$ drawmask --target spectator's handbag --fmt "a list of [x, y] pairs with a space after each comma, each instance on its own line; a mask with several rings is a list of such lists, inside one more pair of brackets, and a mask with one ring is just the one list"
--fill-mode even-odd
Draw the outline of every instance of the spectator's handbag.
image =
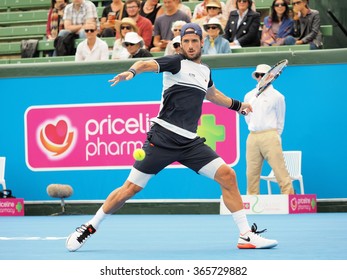
[[63, 36], [58, 36], [54, 41], [54, 46], [56, 51], [56, 55], [58, 56], [62, 56], [75, 55], [76, 50], [75, 45], [75, 40], [78, 36], [77, 34], [73, 33], [69, 33]]
[[21, 43], [21, 57], [23, 58], [27, 58], [38, 57], [37, 47], [39, 41], [34, 39], [31, 39], [27, 40], [22, 40]]

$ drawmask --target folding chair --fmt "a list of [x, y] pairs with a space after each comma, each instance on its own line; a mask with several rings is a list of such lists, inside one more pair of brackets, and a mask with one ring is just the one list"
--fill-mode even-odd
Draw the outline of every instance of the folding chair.
[[[304, 188], [303, 177], [301, 173], [301, 169], [302, 153], [301, 151], [283, 151], [284, 160], [291, 179], [293, 183], [293, 181], [298, 180], [300, 184], [300, 193], [304, 195]], [[273, 182], [278, 183], [275, 177], [273, 170], [271, 170], [268, 176], [260, 176], [261, 179], [267, 181], [268, 193], [268, 194], [272, 194], [271, 187], [271, 182]]]

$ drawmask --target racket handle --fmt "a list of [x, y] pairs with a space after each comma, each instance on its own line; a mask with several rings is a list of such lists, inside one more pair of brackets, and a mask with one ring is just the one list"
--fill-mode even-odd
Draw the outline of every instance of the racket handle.
[[248, 109], [245, 109], [241, 111], [241, 114], [245, 116], [248, 115], [249, 111]]

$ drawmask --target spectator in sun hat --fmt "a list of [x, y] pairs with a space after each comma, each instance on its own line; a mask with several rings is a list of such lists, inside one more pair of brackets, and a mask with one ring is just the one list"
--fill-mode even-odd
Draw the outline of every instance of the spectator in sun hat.
[[224, 33], [223, 28], [220, 22], [217, 18], [211, 18], [207, 24], [206, 22], [203, 26], [204, 30], [207, 32], [207, 36], [205, 37], [204, 42], [202, 54], [211, 54], [226, 53], [230, 53], [230, 48], [228, 40], [227, 40], [222, 36]]
[[121, 44], [126, 48], [130, 55], [129, 58], [149, 57], [152, 57], [152, 55], [148, 50], [144, 48], [144, 42], [141, 36], [140, 36], [135, 32], [129, 32], [125, 35], [124, 42]]
[[[206, 4], [210, 1], [208, 0], [203, 0], [203, 1], [197, 4], [194, 8], [193, 14], [192, 17], [192, 21], [194, 21], [194, 22], [199, 19], [206, 16], [207, 14]], [[220, 1], [223, 17], [227, 19], [229, 14], [226, 9], [226, 5], [224, 1]]]
[[[227, 18], [223, 15], [222, 10], [222, 2], [219, 0], [207, 0], [205, 7], [206, 11], [206, 15], [197, 19], [193, 20], [192, 21], [199, 24], [202, 28], [205, 23], [207, 23], [212, 18], [217, 18], [224, 29], [226, 25], [226, 22]], [[206, 36], [206, 33], [203, 35]]]
[[126, 48], [121, 45], [124, 41], [125, 35], [129, 32], [137, 32], [138, 30], [136, 24], [134, 20], [128, 17], [126, 17], [121, 20], [116, 22], [115, 26], [117, 31], [117, 34], [119, 34], [119, 38], [115, 41], [113, 48], [112, 54], [112, 58], [113, 60], [120, 59], [126, 59], [130, 56]]

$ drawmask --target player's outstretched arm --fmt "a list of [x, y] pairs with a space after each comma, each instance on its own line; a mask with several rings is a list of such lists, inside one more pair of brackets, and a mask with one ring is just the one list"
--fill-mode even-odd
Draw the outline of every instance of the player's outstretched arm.
[[250, 104], [248, 103], [244, 103], [237, 100], [231, 98], [225, 95], [220, 91], [213, 86], [207, 90], [206, 99], [217, 105], [229, 108], [230, 109], [240, 112], [243, 110], [247, 109], [252, 112], [252, 108]]
[[138, 74], [145, 72], [157, 72], [158, 70], [158, 65], [156, 61], [152, 60], [148, 60], [144, 61], [138, 61], [133, 64], [129, 69], [129, 70], [123, 72], [115, 76], [113, 79], [109, 80], [110, 83], [112, 83], [111, 86], [114, 86], [121, 81], [126, 81], [130, 80], [136, 76]]

